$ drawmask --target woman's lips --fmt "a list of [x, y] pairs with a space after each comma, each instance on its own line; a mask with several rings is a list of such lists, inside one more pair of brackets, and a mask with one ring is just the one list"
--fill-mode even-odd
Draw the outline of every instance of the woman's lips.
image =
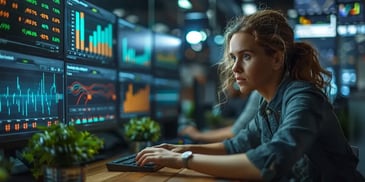
[[237, 84], [243, 84], [245, 81], [245, 79], [238, 77], [236, 77], [236, 80]]

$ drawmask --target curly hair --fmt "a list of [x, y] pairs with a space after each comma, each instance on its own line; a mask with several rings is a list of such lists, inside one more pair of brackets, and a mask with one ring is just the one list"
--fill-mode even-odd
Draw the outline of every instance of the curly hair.
[[225, 37], [223, 59], [219, 64], [219, 68], [221, 85], [221, 92], [223, 92], [235, 82], [235, 79], [232, 70], [233, 63], [230, 59], [229, 52], [229, 43], [233, 35], [238, 32], [244, 32], [253, 36], [257, 44], [264, 48], [265, 53], [270, 56], [278, 52], [284, 53], [285, 57], [285, 69], [289, 74], [289, 76], [295, 80], [302, 80], [307, 81], [326, 92], [325, 87], [329, 84], [331, 77], [331, 73], [323, 68], [322, 68], [318, 59], [318, 53], [310, 44], [303, 42], [294, 42], [294, 36], [293, 29], [291, 28], [283, 14], [279, 11], [266, 9], [258, 11], [256, 13], [246, 16], [236, 17], [228, 23], [225, 32]]

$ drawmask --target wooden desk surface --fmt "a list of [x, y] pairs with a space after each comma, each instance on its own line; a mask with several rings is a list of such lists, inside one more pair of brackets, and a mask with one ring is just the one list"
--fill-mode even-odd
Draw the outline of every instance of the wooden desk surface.
[[220, 179], [212, 177], [208, 175], [200, 173], [187, 169], [181, 169], [163, 168], [156, 172], [122, 172], [108, 171], [105, 164], [107, 162], [103, 160], [104, 161], [99, 161], [88, 165], [86, 171], [86, 182], [115, 182], [113, 181], [120, 182], [120, 181], [127, 182], [153, 182], [157, 181], [158, 182], [162, 181], [177, 182], [214, 182], [218, 181], [221, 182], [232, 181], [230, 180]]

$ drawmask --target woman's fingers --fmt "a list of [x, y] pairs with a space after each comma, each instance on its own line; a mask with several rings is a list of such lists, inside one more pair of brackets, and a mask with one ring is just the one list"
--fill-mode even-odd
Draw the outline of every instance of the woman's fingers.
[[149, 147], [144, 149], [137, 154], [136, 160], [138, 165], [144, 165], [149, 162], [152, 162], [156, 164], [157, 164], [161, 163], [157, 160], [161, 154], [161, 150], [163, 150], [164, 149], [153, 147]]

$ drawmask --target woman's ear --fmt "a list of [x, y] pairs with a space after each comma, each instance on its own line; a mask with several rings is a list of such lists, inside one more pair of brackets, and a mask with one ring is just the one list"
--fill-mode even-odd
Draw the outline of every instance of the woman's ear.
[[284, 60], [285, 62], [284, 55], [282, 52], [279, 51], [277, 52], [273, 55], [274, 60], [272, 61], [274, 61], [273, 64], [273, 68], [274, 70], [278, 70], [282, 68], [284, 65]]

